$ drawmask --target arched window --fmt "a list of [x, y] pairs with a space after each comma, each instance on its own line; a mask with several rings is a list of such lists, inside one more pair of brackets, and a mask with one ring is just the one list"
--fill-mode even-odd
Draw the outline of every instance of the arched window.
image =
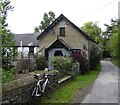
[[63, 56], [63, 55], [62, 51], [56, 51], [54, 54], [54, 56]]

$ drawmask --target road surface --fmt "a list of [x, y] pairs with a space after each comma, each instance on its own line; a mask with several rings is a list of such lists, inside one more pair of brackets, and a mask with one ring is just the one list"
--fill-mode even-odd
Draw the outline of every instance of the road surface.
[[119, 88], [118, 84], [118, 80], [119, 78], [118, 73], [119, 75], [118, 71], [120, 71], [120, 70], [117, 69], [119, 68], [114, 65], [109, 61], [101, 61], [101, 70], [100, 74], [99, 74], [97, 79], [95, 81], [91, 90], [83, 100], [82, 103], [118, 103], [118, 86]]

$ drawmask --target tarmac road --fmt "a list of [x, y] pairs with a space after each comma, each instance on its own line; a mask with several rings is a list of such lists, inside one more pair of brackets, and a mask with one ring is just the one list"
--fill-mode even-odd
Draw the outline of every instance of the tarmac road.
[[82, 103], [118, 103], [118, 86], [119, 88], [118, 84], [118, 80], [119, 78], [118, 73], [119, 75], [118, 71], [118, 67], [117, 67], [114, 65], [109, 61], [101, 61], [101, 66], [102, 66], [100, 74], [99, 74], [97, 79], [95, 81], [91, 90], [83, 100]]

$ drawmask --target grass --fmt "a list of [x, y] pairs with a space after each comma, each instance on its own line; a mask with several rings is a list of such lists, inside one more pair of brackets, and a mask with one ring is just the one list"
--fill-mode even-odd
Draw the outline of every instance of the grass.
[[37, 70], [35, 71], [34, 72], [34, 73], [39, 74], [45, 73], [44, 72], [44, 70]]
[[112, 60], [112, 63], [119, 67], [120, 69], [120, 61], [118, 60]]
[[55, 92], [49, 93], [49, 97], [51, 97], [49, 99], [46, 97], [43, 98], [41, 102], [42, 103], [70, 103], [70, 102], [72, 99], [74, 95], [78, 89], [82, 89], [94, 82], [98, 75], [100, 71], [101, 66], [99, 65], [101, 64], [99, 64], [96, 69], [97, 70], [92, 70], [88, 73], [84, 75], [82, 75], [75, 77], [72, 81], [68, 83], [64, 86], [62, 87], [60, 87], [57, 89], [53, 91]]

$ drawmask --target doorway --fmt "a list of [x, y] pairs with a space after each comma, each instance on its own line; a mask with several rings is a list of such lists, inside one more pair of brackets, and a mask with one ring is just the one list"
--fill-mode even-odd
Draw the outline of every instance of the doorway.
[[55, 51], [54, 56], [63, 56], [63, 55], [62, 51], [58, 50], [59, 51]]

